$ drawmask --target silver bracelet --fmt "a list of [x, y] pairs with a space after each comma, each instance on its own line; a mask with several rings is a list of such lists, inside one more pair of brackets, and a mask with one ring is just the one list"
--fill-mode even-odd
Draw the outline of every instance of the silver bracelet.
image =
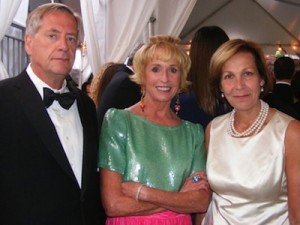
[[138, 188], [136, 193], [135, 200], [138, 201], [139, 199], [139, 197], [141, 190], [144, 185], [142, 183]]

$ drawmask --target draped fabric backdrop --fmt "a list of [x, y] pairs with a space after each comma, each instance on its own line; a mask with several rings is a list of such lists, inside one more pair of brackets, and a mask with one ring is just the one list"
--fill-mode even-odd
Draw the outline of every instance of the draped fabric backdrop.
[[[102, 64], [109, 62], [124, 62], [127, 57], [133, 48], [139, 44], [144, 43], [151, 35], [166, 34], [178, 36], [183, 28], [196, 2], [196, 0], [133, 0], [80, 0], [83, 25], [87, 47], [87, 52], [90, 65], [93, 73], [97, 72]], [[149, 22], [150, 17], [155, 18], [153, 23]]]
[[[9, 0], [11, 1], [5, 0], [0, 0], [0, 40], [2, 40], [7, 30], [11, 24], [20, 6], [22, 0]], [[0, 63], [0, 80], [4, 79], [9, 77], [9, 76], [1, 60]], [[28, 7], [28, 2], [27, 5]], [[1, 45], [0, 47], [1, 49]]]
[[[133, 49], [137, 46], [147, 41], [150, 36], [160, 34], [168, 34], [178, 36], [183, 28], [197, 0], [125, 0], [80, 0], [81, 11], [88, 59], [92, 72], [96, 74], [103, 63], [110, 62], [124, 62]], [[28, 0], [0, 0], [0, 39], [2, 40], [7, 30], [14, 18], [19, 7], [23, 5], [27, 14]], [[0, 60], [0, 80], [8, 77], [8, 74], [2, 62]], [[24, 19], [14, 21], [21, 25], [25, 25]], [[153, 22], [149, 22], [151, 17]]]

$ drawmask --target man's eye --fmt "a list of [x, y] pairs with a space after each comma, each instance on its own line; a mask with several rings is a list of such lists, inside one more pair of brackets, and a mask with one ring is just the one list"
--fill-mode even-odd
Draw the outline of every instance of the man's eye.
[[49, 34], [51, 35], [48, 35], [49, 39], [57, 39], [57, 35], [53, 34]]
[[77, 38], [73, 37], [68, 37], [68, 41], [71, 42], [77, 42]]

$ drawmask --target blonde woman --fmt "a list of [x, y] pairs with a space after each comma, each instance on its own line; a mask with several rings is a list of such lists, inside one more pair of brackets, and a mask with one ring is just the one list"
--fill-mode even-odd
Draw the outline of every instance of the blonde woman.
[[100, 140], [100, 158], [99, 162], [101, 186], [101, 194], [104, 207], [108, 216], [106, 225], [153, 224], [192, 225], [190, 213], [197, 212], [205, 212], [209, 203], [210, 193], [205, 173], [204, 131], [201, 126], [180, 119], [170, 107], [171, 99], [178, 94], [181, 89], [186, 87], [187, 83], [186, 79], [190, 64], [189, 58], [179, 45], [179, 40], [170, 36], [154, 36], [135, 54], [133, 65], [135, 70], [134, 79], [141, 87], [143, 96], [140, 102], [125, 110], [110, 109], [107, 113], [103, 122]]

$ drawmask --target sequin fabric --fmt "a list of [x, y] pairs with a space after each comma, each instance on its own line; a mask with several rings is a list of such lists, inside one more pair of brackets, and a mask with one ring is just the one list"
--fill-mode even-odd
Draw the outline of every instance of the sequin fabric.
[[158, 125], [147, 120], [126, 110], [110, 109], [105, 116], [102, 127], [100, 141], [98, 166], [104, 168], [118, 172], [123, 175], [123, 180], [140, 182], [148, 186], [169, 191], [178, 191], [187, 177], [191, 175], [194, 171], [205, 170], [204, 134], [203, 129], [200, 125], [191, 123], [187, 121], [183, 121], [178, 125], [174, 127], [164, 126]]

